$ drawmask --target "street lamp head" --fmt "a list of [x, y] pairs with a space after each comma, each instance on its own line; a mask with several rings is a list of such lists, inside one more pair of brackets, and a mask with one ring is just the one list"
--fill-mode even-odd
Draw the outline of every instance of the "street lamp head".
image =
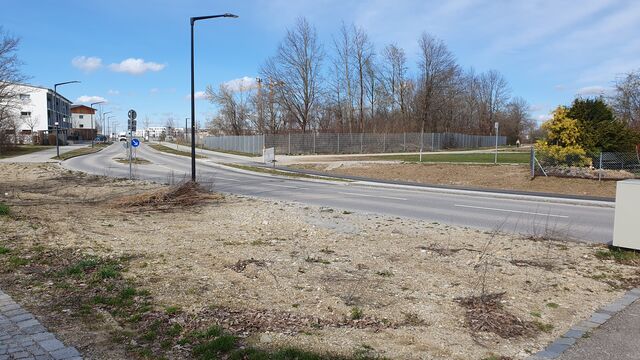
[[80, 83], [80, 81], [78, 81], [74, 80], [74, 81], [61, 82], [61, 83], [54, 84], [54, 88], [55, 87], [67, 84], [76, 83]]
[[224, 13], [226, 14], [217, 15], [203, 16], [195, 17], [191, 17], [190, 20], [191, 24], [193, 25], [196, 21], [200, 20], [204, 20], [208, 19], [225, 17], [230, 18], [238, 18], [239, 16], [229, 13]]
[[228, 13], [226, 13], [222, 16], [225, 17], [234, 18], [238, 18], [239, 16], [234, 14]]

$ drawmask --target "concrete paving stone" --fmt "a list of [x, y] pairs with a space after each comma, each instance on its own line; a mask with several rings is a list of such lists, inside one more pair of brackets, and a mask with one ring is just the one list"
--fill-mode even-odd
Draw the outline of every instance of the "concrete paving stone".
[[80, 354], [75, 348], [71, 347], [64, 347], [66, 348], [59, 349], [55, 351], [51, 352], [51, 356], [55, 359], [57, 360], [68, 359], [74, 357], [80, 356]]
[[589, 320], [590, 321], [594, 323], [601, 324], [602, 324], [612, 317], [611, 316], [611, 315], [600, 313], [594, 313]]
[[40, 347], [36, 345], [32, 345], [27, 347], [26, 346], [26, 350], [30, 352], [33, 355], [43, 355], [47, 353]]
[[30, 335], [39, 333], [46, 332], [46, 328], [42, 325], [38, 323], [38, 324], [22, 329], [23, 333]]
[[16, 353], [21, 351], [21, 348], [17, 347], [10, 347], [7, 352], [10, 354]]
[[9, 356], [7, 355], [0, 355], [0, 360], [9, 360]]
[[49, 351], [49, 352], [64, 348], [64, 344], [55, 338], [47, 340], [41, 341], [38, 342], [39, 346], [43, 348], [45, 351]]
[[558, 341], [554, 341], [553, 343], [548, 346], [545, 350], [550, 352], [558, 354], [558, 355], [567, 349], [571, 345], [559, 343]]
[[20, 308], [21, 307], [17, 304], [15, 303], [11, 303], [1, 306], [0, 307], [0, 312], [4, 313], [4, 312]]
[[556, 342], [560, 344], [571, 345], [572, 345], [576, 342], [576, 338], [564, 337], [562, 337], [556, 340]]
[[631, 304], [637, 300], [639, 298], [636, 296], [631, 294], [627, 294], [623, 296], [619, 301], [626, 306], [627, 306]]
[[29, 353], [25, 351], [23, 351], [16, 353], [12, 354], [12, 357], [15, 359], [25, 359], [29, 357], [33, 357]]
[[598, 327], [600, 324], [592, 322], [587, 320], [588, 321], [583, 321], [579, 323], [577, 327], [585, 328], [589, 330], [591, 330]]
[[9, 318], [10, 320], [15, 323], [21, 322], [21, 321], [33, 319], [33, 317], [31, 314], [27, 313], [19, 315], [16, 316], [10, 317]]
[[537, 360], [550, 359], [554, 359], [558, 357], [560, 355], [558, 354], [544, 350], [534, 355], [532, 359]]
[[586, 332], [586, 331], [577, 330], [573, 328], [563, 335], [563, 337], [568, 338], [572, 338], [577, 339], [582, 337]]
[[44, 355], [37, 355], [35, 356], [35, 360], [53, 360], [53, 359], [50, 355], [46, 354]]
[[640, 296], [640, 288], [637, 288], [630, 290], [629, 293], [634, 294]]
[[617, 301], [613, 303], [602, 308], [603, 311], [616, 312], [618, 312], [622, 310], [626, 307], [625, 305]]
[[54, 337], [54, 335], [48, 332], [41, 332], [43, 333], [39, 333], [31, 335], [31, 338], [35, 341], [41, 341], [51, 339], [55, 338]]
[[23, 314], [27, 314], [28, 312], [21, 308], [17, 308], [17, 309], [10, 310], [5, 312], [4, 313], [5, 316], [10, 318], [11, 317]]
[[23, 322], [18, 322], [17, 325], [20, 329], [22, 329], [30, 327], [37, 325], [40, 325], [39, 321], [35, 319], [29, 319], [31, 320], [21, 321]]

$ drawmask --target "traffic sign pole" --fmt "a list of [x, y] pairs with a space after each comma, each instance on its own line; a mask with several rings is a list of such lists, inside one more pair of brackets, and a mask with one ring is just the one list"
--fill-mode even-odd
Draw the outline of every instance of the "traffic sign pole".
[[136, 120], [137, 114], [135, 110], [132, 109], [128, 111], [128, 127], [127, 142], [129, 150], [129, 178], [133, 180], [132, 171], [132, 156], [133, 140], [133, 132], [136, 131]]

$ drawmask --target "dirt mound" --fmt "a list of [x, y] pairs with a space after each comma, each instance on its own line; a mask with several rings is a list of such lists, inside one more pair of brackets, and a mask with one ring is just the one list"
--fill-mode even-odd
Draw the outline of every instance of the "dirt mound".
[[199, 184], [191, 181], [187, 181], [173, 186], [163, 188], [149, 192], [121, 197], [111, 202], [111, 207], [124, 209], [137, 210], [148, 210], [167, 211], [179, 207], [189, 207], [197, 205], [209, 200], [220, 200], [224, 197], [219, 194], [209, 192]]

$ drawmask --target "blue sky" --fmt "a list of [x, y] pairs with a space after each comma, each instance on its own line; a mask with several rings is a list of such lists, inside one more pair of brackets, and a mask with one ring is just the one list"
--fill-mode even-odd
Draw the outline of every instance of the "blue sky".
[[[61, 87], [60, 92], [73, 101], [105, 98], [108, 102], [103, 111], [113, 111], [120, 123], [124, 124], [128, 108], [136, 109], [141, 120], [148, 116], [152, 124], [163, 125], [167, 116], [173, 116], [179, 123], [189, 116], [189, 17], [228, 12], [239, 14], [239, 19], [220, 19], [196, 24], [196, 91], [203, 91], [208, 83], [216, 87], [221, 83], [244, 77], [254, 78], [264, 60], [273, 54], [286, 29], [300, 16], [305, 16], [317, 29], [326, 50], [330, 53], [331, 39], [343, 20], [365, 28], [378, 49], [391, 42], [401, 45], [408, 55], [411, 71], [415, 68], [418, 37], [424, 30], [445, 41], [463, 67], [474, 67], [478, 72], [496, 68], [509, 80], [513, 94], [529, 100], [534, 118], [543, 120], [557, 104], [567, 104], [578, 94], [591, 95], [608, 91], [617, 75], [640, 67], [640, 1], [605, 0], [557, 1], [459, 0], [437, 1], [415, 0], [378, 0], [360, 1], [338, 0], [291, 0], [144, 1], [140, 0], [82, 1], [24, 1], [10, 0], [3, 3], [0, 21], [5, 30], [22, 38], [19, 55], [25, 63], [23, 69], [33, 84], [52, 87], [55, 82], [79, 80], [83, 83]], [[197, 117], [202, 124], [216, 109], [205, 100], [199, 99], [197, 103]]]

